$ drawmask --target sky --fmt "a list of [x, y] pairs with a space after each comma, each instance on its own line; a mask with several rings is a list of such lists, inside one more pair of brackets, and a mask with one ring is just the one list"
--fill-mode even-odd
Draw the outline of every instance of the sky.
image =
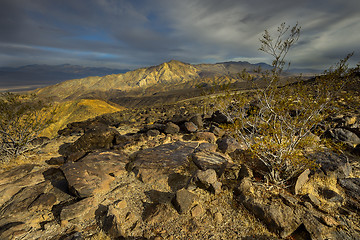
[[252, 63], [264, 62], [271, 63], [271, 57], [258, 50], [260, 46], [259, 40], [265, 29], [275, 35], [277, 27], [283, 22], [293, 27], [297, 22], [301, 27], [301, 35], [299, 41], [290, 51], [287, 58], [294, 68], [302, 68], [325, 69], [334, 64], [349, 53], [355, 52], [350, 62], [353, 66], [360, 62], [360, 0], [250, 0], [97, 0], [0, 0], [0, 66], [18, 66], [32, 64], [73, 64], [85, 66], [131, 69], [159, 64], [174, 59], [192, 64], [231, 61], [248, 61]]

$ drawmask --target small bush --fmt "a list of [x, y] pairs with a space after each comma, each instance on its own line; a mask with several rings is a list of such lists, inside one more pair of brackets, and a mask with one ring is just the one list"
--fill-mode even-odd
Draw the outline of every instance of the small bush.
[[[297, 41], [300, 35], [300, 28], [297, 24], [291, 28], [283, 23], [278, 29], [278, 34], [274, 38], [266, 31], [260, 40], [261, 44], [260, 50], [270, 54], [274, 58], [272, 70], [263, 72], [260, 79], [255, 80], [251, 79], [254, 84], [254, 90], [246, 93], [236, 93], [229, 91], [224, 95], [217, 98], [217, 107], [229, 117], [231, 123], [223, 126], [233, 132], [235, 136], [245, 143], [252, 157], [259, 159], [266, 167], [267, 171], [262, 173], [267, 181], [277, 185], [285, 186], [287, 181], [301, 173], [304, 169], [315, 167], [315, 161], [307, 158], [304, 153], [315, 149], [320, 145], [316, 142], [318, 138], [312, 132], [318, 124], [330, 114], [332, 109], [332, 104], [337, 95], [348, 80], [351, 73], [347, 66], [347, 62], [351, 55], [342, 60], [333, 68], [325, 72], [325, 74], [311, 81], [302, 81], [298, 78], [294, 78], [289, 81], [284, 81], [282, 73], [286, 63], [285, 58], [290, 49]], [[264, 87], [256, 86], [257, 81], [266, 83]], [[244, 78], [248, 78], [243, 71]]]
[[2, 93], [0, 96], [0, 158], [1, 162], [7, 162], [24, 153], [37, 147], [34, 141], [39, 135], [40, 132], [50, 124], [51, 120], [52, 114], [46, 111], [48, 105], [41, 101], [35, 100], [35, 96], [31, 95], [22, 95], [11, 93]]

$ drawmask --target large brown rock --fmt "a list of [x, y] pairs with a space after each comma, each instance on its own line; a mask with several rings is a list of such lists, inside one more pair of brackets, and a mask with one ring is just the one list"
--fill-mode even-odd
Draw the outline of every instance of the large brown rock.
[[330, 217], [322, 216], [321, 214], [308, 211], [303, 214], [301, 218], [303, 225], [311, 238], [312, 239], [318, 239], [322, 240], [331, 239], [359, 239], [360, 235], [356, 231], [344, 228], [343, 230], [341, 227], [336, 227], [337, 223], [333, 219], [329, 221]]
[[349, 209], [356, 212], [360, 213], [360, 178], [347, 178], [343, 179], [339, 179], [338, 181], [341, 187], [344, 188], [345, 191], [347, 195], [346, 204]]
[[195, 175], [193, 180], [199, 187], [210, 190], [210, 191], [215, 193], [216, 194], [220, 193], [222, 184], [218, 181], [216, 171], [213, 169], [209, 169], [205, 171], [198, 170]]
[[195, 140], [200, 141], [206, 141], [210, 143], [214, 143], [216, 142], [216, 138], [214, 134], [210, 132], [198, 132], [196, 133], [195, 134]]
[[[265, 186], [253, 183], [250, 178], [244, 178], [238, 188], [239, 200], [247, 209], [265, 224], [270, 231], [274, 232], [283, 238], [289, 237], [291, 239], [359, 239], [359, 234], [352, 230], [351, 222], [339, 223], [330, 215], [311, 206], [305, 202], [299, 201], [299, 199], [287, 192], [268, 191]], [[304, 197], [301, 199], [307, 201]], [[342, 224], [341, 228], [337, 227]], [[339, 220], [343, 218], [336, 218]]]
[[125, 165], [128, 163], [128, 159], [125, 155], [120, 153], [107, 151], [108, 152], [104, 152], [92, 153], [77, 162], [70, 162], [62, 166], [61, 168], [64, 174], [69, 185], [69, 189], [76, 195], [81, 198], [87, 197], [108, 191], [110, 184], [114, 181], [115, 177], [126, 173]]
[[126, 208], [120, 209], [113, 206], [110, 206], [108, 209], [107, 214], [105, 218], [103, 229], [110, 235], [112, 239], [117, 239], [121, 237], [126, 237], [130, 236], [139, 229], [134, 229], [135, 224], [140, 221], [141, 217], [137, 214]]
[[138, 152], [135, 157], [133, 162], [131, 162], [130, 167], [135, 174], [139, 178], [144, 182], [149, 183], [159, 183], [167, 185], [170, 176], [175, 173], [179, 171], [181, 168], [186, 166], [190, 163], [189, 158], [199, 144], [200, 143], [194, 142], [182, 142], [178, 142], [161, 145], [157, 147], [143, 150]]
[[193, 133], [197, 131], [198, 129], [198, 127], [192, 122], [186, 122], [182, 125], [182, 129], [186, 132], [189, 133]]
[[0, 186], [8, 183], [12, 183], [28, 174], [33, 171], [33, 169], [38, 165], [32, 164], [24, 164], [11, 169], [7, 171], [2, 172], [0, 175]]
[[[56, 222], [57, 218], [57, 211], [58, 207], [65, 203], [73, 201], [73, 197], [67, 193], [67, 186], [66, 181], [61, 171], [55, 168], [50, 168], [37, 166], [24, 165], [15, 168], [2, 174], [5, 184], [0, 185], [0, 239], [40, 239], [38, 238], [50, 239], [62, 233], [60, 225]], [[17, 172], [19, 176], [14, 176]], [[13, 182], [7, 181], [12, 179]]]
[[41, 193], [28, 207], [28, 209], [32, 211], [38, 211], [48, 209], [46, 210], [51, 210], [52, 206], [56, 203], [57, 199], [55, 195], [52, 193]]

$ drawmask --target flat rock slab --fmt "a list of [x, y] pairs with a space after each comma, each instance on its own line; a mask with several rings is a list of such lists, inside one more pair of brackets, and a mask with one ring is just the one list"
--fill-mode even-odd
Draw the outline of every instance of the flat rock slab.
[[[4, 221], [10, 221], [15, 219], [19, 221], [19, 220], [23, 221], [27, 217], [34, 214], [29, 207], [37, 200], [40, 195], [47, 192], [52, 187], [49, 182], [45, 181], [35, 185], [27, 187], [25, 187], [18, 192], [8, 201], [0, 208], [0, 226], [2, 226]], [[54, 201], [51, 203], [53, 204], [56, 202]]]
[[95, 217], [95, 211], [97, 207], [97, 203], [95, 199], [93, 197], [89, 197], [89, 198], [84, 199], [73, 204], [63, 207], [61, 211], [60, 216], [61, 221], [65, 221], [64, 220], [68, 221], [72, 219], [76, 219], [77, 221], [82, 220], [90, 219]]
[[105, 151], [107, 152], [92, 153], [83, 158], [77, 162], [70, 162], [62, 166], [61, 168], [68, 182], [69, 188], [74, 194], [81, 198], [93, 196], [96, 193], [106, 192], [109, 188], [112, 181], [119, 175], [127, 173], [125, 167], [129, 159], [123, 154], [109, 151]]
[[33, 170], [36, 165], [32, 164], [24, 164], [7, 171], [1, 173], [0, 176], [0, 186], [4, 184], [11, 183], [12, 183], [17, 180], [20, 179], [26, 175], [33, 171]]
[[144, 182], [155, 182], [159, 180], [159, 179], [168, 178], [169, 174], [174, 173], [179, 167], [186, 166], [190, 162], [189, 158], [195, 150], [199, 143], [195, 142], [183, 142], [179, 141], [179, 142], [161, 145], [157, 147], [143, 150], [138, 152], [133, 162], [131, 163], [131, 167], [137, 176], [139, 178]]
[[[2, 206], [15, 196], [19, 191], [28, 187], [34, 186], [45, 181], [43, 174], [43, 170], [33, 171], [37, 169], [33, 167], [36, 165], [30, 166], [32, 165], [26, 165], [17, 167], [9, 171], [2, 174], [3, 177], [8, 177], [2, 179], [4, 184], [0, 184], [0, 207]], [[17, 177], [16, 174], [20, 174]]]

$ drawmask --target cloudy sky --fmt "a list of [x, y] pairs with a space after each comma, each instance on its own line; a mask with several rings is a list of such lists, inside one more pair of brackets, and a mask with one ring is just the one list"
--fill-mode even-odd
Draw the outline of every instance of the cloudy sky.
[[135, 68], [157, 64], [174, 59], [190, 63], [212, 63], [226, 61], [249, 61], [253, 63], [262, 62], [271, 63], [271, 58], [259, 50], [259, 39], [266, 28], [272, 33], [282, 21], [292, 26], [298, 22], [301, 27], [301, 38], [289, 55], [293, 67], [326, 68], [333, 64], [350, 52], [355, 52], [352, 64], [360, 62], [360, 0], [250, 0], [97, 0], [0, 0], [0, 66], [17, 66], [31, 64], [62, 64], [66, 63], [87, 66], [96, 66], [116, 68]]

